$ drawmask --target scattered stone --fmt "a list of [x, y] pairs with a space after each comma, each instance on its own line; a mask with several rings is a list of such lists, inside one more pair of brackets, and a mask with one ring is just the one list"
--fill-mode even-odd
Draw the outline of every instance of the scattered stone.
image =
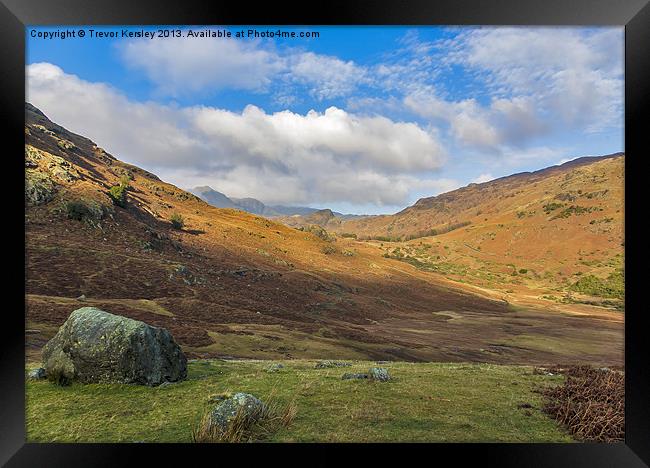
[[86, 298], [85, 294], [83, 294], [78, 297], [77, 298], [78, 301], [85, 301], [86, 299]]
[[73, 380], [83, 383], [104, 382], [127, 383], [156, 386], [166, 381], [173, 382], [187, 378], [187, 360], [181, 349], [167, 330], [151, 326], [143, 322], [111, 314], [93, 307], [84, 307], [74, 311], [51, 340], [43, 347], [43, 364], [49, 378], [60, 383], [68, 383]]
[[371, 379], [384, 382], [390, 380], [390, 376], [387, 370], [388, 369], [374, 367], [369, 370], [369, 374]]
[[163, 388], [174, 384], [178, 382], [163, 381], [159, 386], [158, 384], [158, 388]]
[[274, 363], [270, 365], [269, 365], [266, 370], [271, 373], [273, 372], [277, 372], [281, 369], [285, 367], [283, 364], [279, 363]]
[[353, 364], [339, 361], [324, 360], [326, 361], [320, 361], [316, 363], [315, 368], [320, 369], [324, 368], [345, 367], [349, 367]]
[[246, 424], [251, 424], [257, 421], [263, 416], [266, 406], [261, 400], [250, 394], [240, 392], [218, 404], [210, 413], [209, 420], [209, 426], [217, 428], [222, 431], [226, 431], [230, 423], [240, 411]]
[[343, 380], [356, 379], [366, 379], [370, 378], [369, 374], [361, 373], [344, 373], [342, 377]]
[[31, 380], [41, 380], [46, 378], [46, 372], [44, 368], [41, 367], [36, 369], [31, 370], [28, 374], [28, 378]]

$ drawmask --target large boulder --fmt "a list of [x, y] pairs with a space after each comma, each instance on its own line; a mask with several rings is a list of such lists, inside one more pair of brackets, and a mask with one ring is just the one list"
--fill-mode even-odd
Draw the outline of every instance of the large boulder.
[[43, 365], [49, 379], [64, 383], [75, 380], [83, 383], [104, 382], [127, 383], [155, 386], [167, 381], [173, 382], [185, 379], [187, 375], [187, 359], [178, 345], [166, 329], [150, 326], [143, 322], [111, 314], [93, 307], [84, 307], [74, 311], [51, 340], [43, 347]]

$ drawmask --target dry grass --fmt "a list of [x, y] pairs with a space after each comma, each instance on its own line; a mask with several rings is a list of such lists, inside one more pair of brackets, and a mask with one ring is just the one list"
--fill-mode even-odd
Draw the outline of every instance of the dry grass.
[[543, 410], [569, 429], [568, 430], [576, 439], [595, 442], [616, 442], [624, 440], [625, 428], [624, 408], [625, 402], [624, 373], [615, 371], [597, 369], [589, 366], [575, 366], [565, 369], [556, 369], [567, 377], [564, 385], [541, 390], [547, 399]]
[[248, 414], [241, 408], [232, 419], [224, 431], [217, 426], [210, 423], [210, 410], [206, 410], [192, 429], [191, 440], [195, 443], [235, 443], [261, 441], [266, 439], [281, 428], [290, 426], [298, 412], [294, 399], [286, 405], [280, 404], [272, 394], [267, 400], [263, 409], [254, 414]]

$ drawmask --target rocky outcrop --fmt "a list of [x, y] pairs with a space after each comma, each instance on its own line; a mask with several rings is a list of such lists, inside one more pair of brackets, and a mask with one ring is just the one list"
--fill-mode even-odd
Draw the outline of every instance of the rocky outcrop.
[[25, 172], [25, 184], [24, 188], [25, 192], [25, 199], [28, 204], [33, 205], [41, 205], [53, 199], [56, 193], [56, 188], [54, 184], [51, 180], [48, 175], [38, 171], [27, 169]]
[[187, 375], [187, 360], [181, 349], [167, 330], [148, 325], [143, 322], [111, 314], [93, 307], [84, 307], [74, 311], [51, 340], [43, 347], [43, 365], [49, 379], [64, 383], [78, 381], [83, 383], [102, 382], [129, 383], [153, 386], [159, 385], [166, 381], [173, 382], [185, 379]]

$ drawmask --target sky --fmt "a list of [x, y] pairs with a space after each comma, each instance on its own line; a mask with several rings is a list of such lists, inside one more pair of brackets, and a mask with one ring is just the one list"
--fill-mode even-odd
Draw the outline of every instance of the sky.
[[[624, 30], [620, 27], [330, 27], [214, 26], [116, 27], [26, 27], [26, 98], [55, 122], [90, 139], [121, 160], [143, 168], [184, 189], [205, 184], [231, 197], [254, 197], [268, 204], [307, 206], [357, 214], [394, 213], [425, 197], [519, 172], [537, 170], [583, 156], [608, 154], [624, 150]], [[295, 37], [269, 37], [267, 32], [295, 33]], [[258, 31], [258, 37], [249, 37], [248, 30]], [[229, 31], [230, 37], [211, 37]], [[62, 39], [66, 31], [76, 34]]]

